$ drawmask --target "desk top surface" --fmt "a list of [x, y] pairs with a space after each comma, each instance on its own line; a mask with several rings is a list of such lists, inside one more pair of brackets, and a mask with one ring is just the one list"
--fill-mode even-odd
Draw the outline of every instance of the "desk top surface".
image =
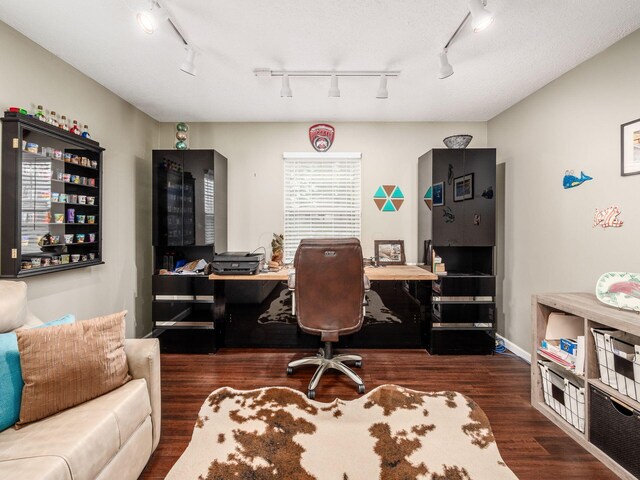
[[[371, 267], [365, 267], [365, 273], [370, 280], [434, 280], [438, 278], [437, 275], [424, 268], [413, 265], [391, 265], [377, 268]], [[288, 279], [288, 274], [289, 270], [284, 268], [276, 272], [261, 273], [254, 275], [222, 275], [210, 274], [209, 280], [244, 280], [248, 281], [255, 280], [272, 280], [279, 281]]]

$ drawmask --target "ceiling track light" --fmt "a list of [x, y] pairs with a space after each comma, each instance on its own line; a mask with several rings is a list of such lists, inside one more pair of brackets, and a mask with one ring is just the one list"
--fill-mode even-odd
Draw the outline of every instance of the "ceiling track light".
[[379, 77], [380, 81], [378, 89], [376, 93], [376, 98], [385, 99], [389, 97], [387, 86], [387, 81], [389, 77], [398, 77], [401, 71], [321, 71], [273, 70], [266, 68], [257, 68], [253, 70], [255, 76], [266, 77], [282, 77], [282, 83], [280, 92], [280, 96], [284, 98], [292, 97], [292, 93], [289, 81], [289, 77], [330, 77], [331, 81], [330, 88], [327, 95], [332, 98], [337, 98], [341, 96], [338, 77]]
[[483, 30], [490, 25], [493, 21], [493, 16], [490, 12], [486, 10], [484, 0], [470, 0], [469, 4], [469, 8], [470, 14], [472, 18], [472, 27], [474, 32], [479, 32]]
[[383, 75], [380, 76], [380, 81], [377, 93], [376, 94], [376, 98], [381, 99], [388, 99], [389, 93], [388, 95], [387, 82], [387, 76], [383, 74]]
[[331, 81], [330, 88], [328, 92], [328, 97], [335, 98], [339, 98], [340, 96], [340, 91], [338, 85], [338, 78], [335, 74], [331, 76]]
[[138, 24], [146, 34], [153, 34], [159, 25], [163, 22], [169, 19], [169, 14], [157, 1], [153, 0], [150, 3], [150, 8], [146, 10], [138, 11], [136, 15], [136, 19]]
[[454, 71], [451, 65], [448, 60], [447, 49], [444, 49], [439, 55], [439, 61], [440, 65], [438, 75], [438, 79], [443, 79], [453, 75]]
[[473, 31], [477, 33], [483, 30], [493, 22], [493, 15], [485, 9], [486, 0], [469, 0], [468, 8], [468, 12], [462, 21], [446, 43], [442, 51], [438, 54], [440, 66], [438, 73], [438, 78], [443, 79], [449, 77], [454, 73], [453, 68], [449, 63], [447, 53], [450, 46], [467, 21], [471, 18]]
[[180, 66], [180, 70], [192, 76], [196, 76], [196, 68], [195, 61], [197, 52], [192, 46], [187, 45], [185, 49], [187, 53], [185, 60]]
[[280, 92], [280, 96], [284, 98], [291, 98], [292, 96], [292, 91], [290, 87], [289, 78], [288, 74], [286, 74], [282, 76], [282, 84]]

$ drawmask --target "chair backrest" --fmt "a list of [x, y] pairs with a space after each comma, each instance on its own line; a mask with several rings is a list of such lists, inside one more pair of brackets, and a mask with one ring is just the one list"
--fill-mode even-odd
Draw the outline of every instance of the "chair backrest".
[[303, 239], [296, 252], [294, 262], [296, 277], [295, 285], [296, 307], [298, 322], [302, 330], [311, 333], [320, 334], [323, 341], [338, 341], [338, 335], [352, 333], [359, 330], [363, 322], [364, 271], [361, 244], [358, 239], [354, 238], [341, 239]]

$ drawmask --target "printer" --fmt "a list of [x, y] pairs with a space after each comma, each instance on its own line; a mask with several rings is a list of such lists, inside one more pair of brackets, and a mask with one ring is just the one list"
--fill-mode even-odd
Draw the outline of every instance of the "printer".
[[261, 253], [237, 252], [226, 252], [214, 255], [213, 261], [210, 265], [210, 272], [219, 275], [253, 275], [257, 273], [263, 268], [265, 256]]

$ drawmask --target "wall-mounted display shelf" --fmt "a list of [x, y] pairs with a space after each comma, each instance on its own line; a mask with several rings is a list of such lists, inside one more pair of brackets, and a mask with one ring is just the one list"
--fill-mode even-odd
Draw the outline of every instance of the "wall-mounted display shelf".
[[0, 252], [0, 276], [17, 278], [102, 264], [102, 154], [104, 150], [96, 141], [80, 136], [21, 113], [5, 112], [2, 131], [2, 226]]
[[[621, 478], [631, 480], [640, 476], [640, 449], [638, 440], [640, 435], [640, 403], [603, 382], [601, 378], [602, 372], [598, 357], [605, 354], [603, 347], [598, 351], [592, 329], [604, 330], [612, 335], [640, 339], [640, 314], [621, 310], [604, 305], [596, 299], [595, 295], [586, 293], [536, 294], [532, 297], [533, 357], [531, 367], [531, 404]], [[580, 333], [585, 336], [584, 371], [583, 375], [573, 375], [555, 366], [537, 351], [546, 334], [548, 321], [550, 313], [564, 313], [578, 317], [583, 320], [583, 328]], [[639, 359], [626, 359], [611, 352], [612, 371], [621, 372], [623, 377], [634, 377], [634, 366]], [[576, 422], [573, 414], [575, 405], [573, 393], [573, 385], [584, 390], [578, 396], [584, 407], [579, 407], [580, 421]], [[548, 366], [554, 369], [554, 384], [548, 383], [545, 393], [544, 384]], [[541, 369], [539, 361], [545, 366]], [[640, 347], [635, 347], [637, 353]]]

